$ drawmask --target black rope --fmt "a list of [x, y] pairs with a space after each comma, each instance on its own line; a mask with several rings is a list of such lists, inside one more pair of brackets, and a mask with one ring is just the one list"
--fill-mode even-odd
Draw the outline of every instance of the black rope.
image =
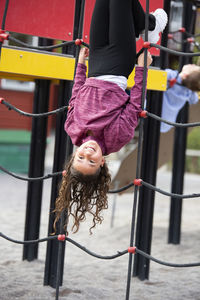
[[[148, 43], [148, 47], [146, 47], [146, 46], [140, 49], [136, 56], [137, 59], [141, 53], [147, 48], [154, 47], [166, 52], [179, 56], [189, 56], [191, 57], [196, 56], [200, 56], [200, 52], [190, 53], [182, 52], [170, 49], [166, 47], [156, 44], [147, 42]], [[198, 47], [197, 44], [196, 46]]]
[[35, 114], [31, 113], [25, 112], [17, 108], [8, 102], [3, 99], [2, 101], [1, 99], [1, 104], [4, 104], [9, 110], [13, 110], [18, 113], [24, 116], [31, 117], [35, 117], [33, 118], [40, 117], [45, 117], [50, 115], [57, 114], [64, 111], [68, 109], [68, 106], [65, 106], [49, 112]]
[[[24, 177], [16, 174], [12, 172], [11, 172], [5, 168], [1, 166], [0, 165], [0, 170], [9, 175], [17, 179], [25, 181], [38, 181], [47, 179], [52, 178], [56, 176], [62, 175], [63, 171], [61, 171], [45, 175], [46, 176], [32, 178], [28, 177]], [[119, 193], [128, 189], [133, 186], [134, 186], [134, 184], [133, 182], [129, 184], [116, 190], [111, 190], [107, 193], [111, 193], [111, 194], [115, 193]]]
[[179, 56], [186, 56], [191, 57], [196, 56], [200, 56], [200, 52], [190, 53], [182, 52], [173, 50], [157, 44], [151, 43], [149, 43], [150, 48], [151, 47], [154, 47], [166, 52]]
[[[180, 45], [184, 44], [191, 43], [190, 41], [187, 40], [189, 39], [182, 40], [184, 41], [179, 41], [177, 40], [173, 37], [171, 38], [170, 39], [177, 44], [181, 44]], [[195, 44], [193, 45], [199, 49], [197, 50], [200, 50], [200, 46], [198, 42], [194, 40], [195, 41], [192, 41], [192, 44]]]
[[[100, 255], [93, 252], [88, 249], [77, 242], [70, 238], [65, 236], [64, 239], [59, 240], [59, 235], [49, 236], [45, 238], [33, 240], [30, 240], [22, 241], [11, 238], [0, 232], [0, 237], [4, 238], [10, 242], [23, 245], [29, 244], [33, 244], [45, 242], [49, 240], [57, 240], [61, 242], [67, 241], [88, 254], [96, 258], [101, 259], [109, 260], [117, 258], [126, 254], [130, 251], [127, 249], [123, 251], [118, 251], [116, 254], [112, 255]], [[171, 263], [160, 260], [150, 255], [135, 247], [135, 253], [139, 254], [147, 258], [148, 259], [153, 261], [159, 264], [171, 267], [181, 268], [184, 267], [195, 267], [200, 266], [200, 262], [191, 263], [183, 264]]]
[[195, 34], [195, 35], [187, 31], [181, 31], [179, 28], [178, 30], [169, 32], [169, 34], [179, 33], [183, 33], [190, 37], [196, 38], [200, 36], [200, 34]]
[[[76, 41], [77, 40], [67, 41], [63, 42], [59, 44], [48, 46], [34, 46], [23, 42], [11, 36], [9, 36], [9, 40], [10, 40], [18, 44], [27, 48], [39, 50], [49, 50], [58, 48], [63, 47], [67, 45], [71, 45], [75, 43]], [[193, 53], [187, 53], [173, 50], [166, 47], [164, 47], [160, 45], [152, 43], [149, 43], [150, 47], [154, 47], [172, 54], [183, 56], [200, 56], [200, 54], [199, 52]], [[137, 53], [136, 58], [143, 52], [145, 48], [143, 48]], [[89, 48], [89, 44], [86, 43], [82, 41], [81, 44], [82, 45]], [[200, 36], [198, 35], [197, 35], [195, 36]], [[186, 39], [185, 43], [187, 41]]]
[[171, 125], [175, 127], [195, 127], [200, 126], [200, 122], [188, 123], [181, 123], [171, 122], [164, 119], [156, 115], [149, 112], [146, 112], [146, 115], [153, 118], [153, 119], [157, 120], [161, 122], [163, 122], [169, 125]]
[[[89, 250], [88, 249], [77, 242], [67, 237], [65, 237], [65, 240], [69, 242], [79, 248], [83, 251], [92, 256], [100, 259], [104, 259], [108, 260], [110, 259], [114, 259], [128, 253], [128, 250], [120, 251], [116, 254], [108, 256], [103, 256], [95, 253]], [[23, 245], [26, 244], [32, 244], [44, 242], [49, 240], [53, 240], [57, 239], [58, 240], [59, 235], [49, 236], [50, 237], [40, 239], [23, 241], [16, 240], [9, 237], [0, 232], [0, 237], [1, 237], [9, 241], [14, 243]]]
[[89, 250], [83, 246], [82, 246], [78, 243], [71, 239], [67, 237], [66, 236], [66, 241], [70, 242], [71, 243], [82, 250], [90, 255], [100, 259], [105, 259], [109, 260], [110, 259], [114, 259], [128, 253], [128, 250], [120, 251], [117, 252], [119, 253], [109, 256], [103, 256], [95, 253]]
[[181, 264], [165, 262], [161, 260], [157, 259], [146, 253], [142, 251], [137, 248], [135, 249], [136, 253], [137, 253], [143, 256], [148, 259], [153, 261], [159, 264], [164, 265], [170, 267], [182, 268], [185, 267], [195, 267], [200, 266], [200, 262], [194, 263]]
[[[34, 46], [27, 43], [25, 43], [16, 38], [12, 37], [13, 36], [9, 36], [8, 40], [15, 42], [15, 43], [27, 48], [39, 50], [50, 50], [62, 47], [71, 45], [75, 43], [76, 41], [77, 40], [67, 41], [54, 45], [46, 46]], [[89, 45], [87, 43], [83, 42], [81, 44], [89, 48]]]
[[45, 238], [33, 240], [30, 240], [22, 241], [11, 238], [5, 235], [1, 232], [0, 233], [0, 237], [1, 237], [13, 243], [24, 245], [28, 244], [32, 244], [41, 243], [49, 240], [53, 240], [57, 238], [57, 236], [50, 236]]
[[[46, 176], [32, 178], [28, 177], [23, 177], [11, 172], [4, 168], [5, 167], [0, 166], [0, 170], [17, 179], [25, 181], [36, 181], [48, 179], [57, 176], [62, 175], [63, 171], [57, 172], [50, 174], [44, 175]], [[200, 197], [200, 194], [191, 194], [185, 195], [170, 193], [160, 189], [142, 180], [141, 181], [141, 185], [142, 185], [150, 189], [165, 195], [168, 196], [176, 198], [184, 199], [189, 198], [193, 198]], [[111, 190], [107, 193], [119, 193], [126, 190], [131, 187], [135, 185], [136, 188], [138, 186], [133, 183], [135, 182], [131, 182], [131, 183], [127, 185], [116, 190]]]
[[4, 11], [2, 22], [1, 29], [4, 30], [5, 30], [5, 25], [7, 14], [8, 7], [9, 3], [9, 0], [6, 0]]
[[144, 52], [145, 48], [144, 47], [142, 48], [138, 51], [136, 55], [136, 59], [138, 59], [139, 56]]
[[36, 181], [48, 179], [56, 176], [62, 175], [62, 171], [58, 172], [57, 172], [50, 174], [44, 175], [46, 176], [32, 178], [28, 177], [24, 177], [16, 174], [9, 171], [5, 168], [1, 166], [0, 165], [0, 170], [9, 175], [17, 179], [30, 182], [31, 181]]
[[114, 193], [119, 193], [128, 189], [133, 186], [134, 186], [134, 183], [133, 182], [129, 184], [116, 190], [111, 190], [107, 193], [113, 194]]
[[187, 39], [183, 40], [184, 41], [180, 41], [176, 40], [173, 36], [173, 38], [169, 39], [176, 43], [181, 45], [184, 44], [189, 43]]
[[175, 198], [184, 199], [191, 198], [195, 198], [200, 197], [200, 194], [190, 194], [184, 195], [178, 194], [167, 192], [152, 185], [144, 181], [141, 181], [141, 184], [151, 190], [153, 190], [162, 194], [166, 196], [169, 196]]
[[[10, 110], [12, 110], [20, 114], [21, 115], [28, 117], [33, 117], [35, 118], [40, 117], [44, 117], [60, 113], [68, 109], [69, 108], [68, 106], [64, 106], [58, 109], [48, 112], [35, 114], [31, 113], [25, 112], [17, 108], [8, 102], [2, 99], [1, 104], [3, 104]], [[171, 125], [177, 127], [195, 127], [200, 126], [200, 122], [188, 123], [181, 123], [171, 122], [160, 117], [156, 115], [149, 112], [146, 112], [146, 115], [153, 118], [158, 121], [163, 122], [169, 125]], [[110, 193], [113, 193], [111, 190]], [[123, 189], [122, 190], [123, 192]]]

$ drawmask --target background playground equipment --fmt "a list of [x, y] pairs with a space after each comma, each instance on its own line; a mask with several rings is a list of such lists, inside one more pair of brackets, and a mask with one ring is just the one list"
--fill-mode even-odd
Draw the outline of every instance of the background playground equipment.
[[[75, 59], [70, 55], [61, 55], [54, 53], [44, 53], [27, 50], [8, 48], [7, 47], [2, 49], [0, 71], [0, 78], [6, 78], [24, 80], [44, 79], [55, 80], [64, 80], [73, 81], [74, 72], [75, 64]], [[149, 73], [147, 84], [147, 88], [153, 90], [158, 90], [162, 91], [166, 90], [166, 85], [167, 81], [166, 72], [157, 68], [150, 68]], [[134, 82], [134, 70], [129, 78], [128, 83], [129, 88], [133, 86]]]
[[[30, 182], [27, 197], [27, 211], [25, 231], [25, 240], [37, 239], [39, 235], [41, 201], [42, 183], [40, 182]], [[62, 284], [62, 277], [64, 257], [64, 253], [65, 243], [61, 246], [48, 240], [47, 256], [45, 270], [45, 278], [44, 283], [59, 288], [59, 284]], [[42, 175], [44, 170], [43, 165], [45, 153], [45, 143], [38, 143], [39, 140], [45, 141], [46, 135], [46, 124], [39, 121], [33, 120], [33, 128], [32, 137], [31, 158], [35, 158], [30, 162], [29, 177], [36, 177]], [[60, 171], [66, 154], [69, 155], [72, 150], [70, 142], [62, 133], [63, 123], [65, 115], [57, 118], [55, 151], [54, 160], [54, 164], [53, 171]], [[41, 113], [48, 110], [48, 93], [49, 83], [39, 79], [37, 83], [35, 97], [38, 101], [35, 106], [34, 113]], [[155, 130], [155, 134], [152, 142], [150, 131], [146, 130], [144, 142], [148, 144], [145, 151], [148, 150], [146, 154], [143, 153], [142, 159], [146, 160], [146, 159], [152, 152], [152, 145], [154, 148], [154, 159], [157, 155], [157, 144], [159, 135], [158, 132], [158, 126], [154, 124], [148, 130]], [[65, 94], [68, 100], [69, 98], [71, 83], [62, 81], [60, 84], [60, 90], [59, 107], [65, 105], [66, 105], [63, 95]], [[37, 244], [32, 245], [25, 245], [23, 258], [30, 261], [37, 258]], [[149, 105], [153, 113], [159, 114], [161, 104], [157, 101], [151, 102], [156, 99], [150, 99], [150, 103]], [[56, 178], [52, 184], [51, 208], [53, 206], [57, 190], [58, 179]], [[79, 3], [78, 9], [75, 11], [79, 16], [77, 23], [81, 24], [81, 20], [79, 18], [82, 16], [81, 12], [83, 7], [78, 0], [75, 4]], [[154, 182], [156, 177], [157, 161], [151, 161], [154, 165], [151, 172], [152, 178]], [[150, 226], [146, 232], [148, 236], [148, 253], [149, 249], [149, 244], [151, 241], [151, 234], [152, 226]], [[135, 275], [142, 279], [144, 275], [144, 270], [140, 270], [138, 275], [135, 268]], [[50, 218], [49, 233], [52, 231], [52, 220]], [[59, 275], [55, 281], [56, 270], [59, 270]], [[148, 266], [145, 270], [145, 276], [148, 276]], [[157, 96], [157, 100], [160, 99], [160, 95], [152, 94], [152, 96]], [[127, 300], [129, 297], [129, 286], [127, 289]], [[149, 216], [149, 211], [147, 209], [145, 217]], [[140, 256], [137, 256], [136, 262], [138, 266], [137, 260], [140, 260]], [[145, 171], [149, 170], [149, 165], [147, 162], [147, 167]], [[148, 139], [151, 138], [151, 144], [150, 146]], [[70, 50], [75, 56], [75, 51]], [[40, 77], [40, 73], [34, 76]], [[140, 214], [140, 221], [142, 220], [142, 216]], [[140, 241], [136, 240], [136, 244]], [[40, 107], [41, 103], [44, 106]], [[151, 213], [153, 207], [151, 206]], [[142, 236], [141, 232], [138, 233]], [[141, 265], [144, 265], [143, 261]], [[151, 182], [151, 180], [146, 182]]]
[[[81, 1], [54, 1], [48, 4], [48, 10], [46, 10], [47, 5], [47, 1], [40, 2], [36, 0], [27, 5], [24, 0], [19, 0], [17, 7], [13, 0], [9, 1], [6, 19], [6, 29], [11, 32], [5, 37], [6, 33], [2, 33], [6, 41], [16, 43], [14, 44], [24, 48], [6, 46], [2, 47], [1, 54], [0, 77], [7, 80], [16, 80], [19, 82], [29, 82], [44, 79], [49, 80], [45, 84], [43, 80], [39, 82], [46, 85], [46, 96], [49, 108], [51, 110], [57, 107], [59, 88], [59, 84], [61, 80], [73, 81], [75, 65], [75, 51], [73, 43], [77, 36], [73, 35], [73, 27], [78, 31], [78, 17], [75, 16], [75, 11], [81, 10]], [[7, 145], [2, 131], [0, 148], [0, 160], [1, 164], [5, 163], [9, 168], [13, 168], [15, 172], [22, 171], [27, 174], [29, 161], [26, 159], [22, 160], [24, 167], [20, 169], [15, 161], [11, 166], [9, 155], [10, 150], [15, 148], [15, 155], [20, 156], [19, 150], [22, 146], [26, 150], [24, 158], [29, 156], [30, 148], [31, 138], [27, 139], [27, 143], [23, 144], [20, 137], [24, 135], [31, 135], [31, 119], [17, 118], [16, 114], [10, 113], [2, 107], [0, 121], [0, 128], [7, 130], [7, 134], [12, 136], [11, 130], [21, 130], [15, 143]], [[32, 92], [2, 90], [1, 96], [12, 103], [13, 105], [26, 111], [32, 109], [34, 101], [34, 93]], [[166, 73], [157, 68], [151, 69], [147, 85], [149, 89], [161, 90], [165, 90], [166, 86]], [[83, 29], [83, 35], [84, 41], [88, 42], [90, 21], [95, 0], [87, 0], [85, 3]], [[26, 36], [33, 35], [48, 38], [43, 46], [35, 46], [24, 42], [15, 38], [16, 32], [24, 34]], [[61, 44], [63, 49], [65, 44], [68, 48], [68, 54], [52, 52], [45, 52], [44, 49], [52, 50]], [[49, 135], [50, 131], [55, 128], [55, 117], [49, 117], [47, 125], [48, 130], [47, 134]], [[134, 84], [134, 71], [128, 82], [129, 87]], [[3, 18], [3, 11], [4, 5], [0, 10], [0, 18]], [[157, 4], [153, 2], [150, 9], [154, 10]], [[159, 49], [153, 48], [155, 53], [155, 55], [159, 55]], [[138, 50], [141, 46], [141, 39], [138, 43]], [[56, 42], [63, 39], [64, 43]], [[53, 43], [52, 39], [57, 39]], [[28, 20], [34, 20], [29, 23]], [[59, 22], [57, 17], [59, 14]], [[26, 48], [23, 47], [26, 43]], [[28, 131], [27, 134], [24, 130]]]
[[[137, 147], [134, 147], [134, 149], [132, 149], [125, 154], [117, 171], [112, 181], [113, 183], [113, 187], [115, 181], [119, 182], [119, 186], [124, 186], [128, 184], [136, 174], [134, 174], [134, 170], [136, 169], [137, 155]], [[165, 133], [161, 133], [160, 138], [159, 154], [158, 161], [158, 168], [162, 167], [164, 165], [170, 161], [172, 156], [173, 151], [174, 135], [175, 128], [172, 128], [169, 132]], [[196, 122], [199, 118], [200, 112], [200, 105], [198, 104], [190, 107], [190, 113], [188, 122], [192, 123]], [[191, 128], [187, 128], [189, 133], [192, 129], [192, 127], [190, 127]], [[132, 192], [134, 190], [130, 189], [129, 188], [128, 192]], [[130, 169], [130, 164], [132, 167], [132, 169]]]

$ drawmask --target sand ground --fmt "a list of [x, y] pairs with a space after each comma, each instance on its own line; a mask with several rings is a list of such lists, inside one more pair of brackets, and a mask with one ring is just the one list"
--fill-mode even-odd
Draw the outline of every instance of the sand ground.
[[[60, 289], [59, 299], [74, 300], [117, 300], [125, 299], [127, 278], [128, 254], [113, 260], [99, 260], [83, 252], [71, 244], [67, 243], [66, 249], [63, 285]], [[46, 250], [46, 243], [39, 244], [39, 258], [33, 262], [22, 261], [22, 246], [1, 239], [0, 248], [0, 287], [0, 300], [18, 299], [23, 300], [47, 300], [55, 299], [55, 290], [48, 286], [43, 286], [44, 269]], [[152, 247], [152, 256], [170, 262], [181, 263], [200, 262], [200, 218], [200, 198], [183, 200], [182, 232], [181, 245], [176, 245], [167, 244], [168, 226], [170, 199], [160, 194], [156, 193]], [[142, 282], [136, 278], [132, 278], [131, 282], [130, 299], [141, 300], [200, 300], [200, 267], [179, 269], [167, 267], [151, 262], [150, 267], [150, 279]], [[111, 214], [113, 202], [113, 195], [109, 196], [109, 209], [105, 211], [103, 224], [98, 226], [93, 235], [89, 235], [88, 229], [90, 224], [89, 220], [83, 223], [79, 232], [74, 235], [70, 233], [69, 237], [75, 240], [92, 251], [102, 255], [111, 255], [128, 248], [130, 239], [130, 229], [132, 210], [133, 194], [127, 193], [117, 197], [114, 225], [111, 229]], [[27, 183], [0, 173], [0, 188], [1, 192], [0, 211], [1, 232], [15, 239], [23, 240], [26, 202]], [[51, 180], [45, 180], [44, 184], [42, 208], [40, 237], [46, 237], [47, 231]], [[185, 178], [184, 193], [200, 193], [200, 175], [186, 174]], [[157, 186], [170, 192], [171, 173], [164, 170], [159, 170], [157, 178]]]

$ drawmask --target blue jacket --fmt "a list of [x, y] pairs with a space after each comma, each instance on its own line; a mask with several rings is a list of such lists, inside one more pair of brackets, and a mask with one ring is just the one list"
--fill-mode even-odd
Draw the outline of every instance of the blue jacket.
[[[188, 100], [189, 104], [194, 104], [198, 102], [198, 94], [183, 86], [176, 84], [174, 84], [174, 86], [170, 88], [167, 89], [163, 94], [162, 114], [161, 115], [162, 118], [172, 122], [176, 122], [176, 119], [179, 112]], [[167, 75], [167, 79], [169, 80], [177, 77], [177, 82], [181, 84], [181, 79], [176, 70], [166, 69]], [[169, 125], [162, 122], [161, 123], [160, 131], [162, 132], [166, 132], [170, 130], [172, 126]]]

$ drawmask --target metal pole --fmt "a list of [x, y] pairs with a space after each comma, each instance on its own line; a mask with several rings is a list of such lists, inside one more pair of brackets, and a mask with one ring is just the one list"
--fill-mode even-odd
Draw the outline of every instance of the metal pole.
[[[160, 123], [152, 119], [146, 119], [144, 127], [144, 136], [142, 157], [141, 176], [143, 180], [155, 185], [156, 181], [156, 176], [157, 170], [159, 149], [160, 127]], [[140, 190], [138, 208], [137, 222], [136, 233], [136, 246], [145, 252], [150, 254], [152, 237], [153, 223], [154, 202], [155, 192], [151, 191], [144, 187], [143, 186]], [[148, 259], [136, 254], [134, 261], [133, 276], [137, 276], [140, 280], [144, 280], [149, 278], [150, 263]], [[157, 115], [161, 115], [162, 101], [162, 92], [150, 92], [149, 94], [148, 105], [147, 110]], [[161, 68], [166, 67], [167, 58], [165, 53], [161, 53], [160, 59], [156, 62], [159, 63]], [[166, 47], [167, 41], [168, 25], [162, 37], [162, 45]], [[164, 8], [169, 17], [170, 7], [170, 1], [165, 1]]]
[[[176, 128], [175, 131], [174, 142], [173, 159], [172, 182], [172, 187], [171, 189], [172, 193], [176, 193], [181, 194], [183, 193], [184, 180], [185, 164], [185, 157], [187, 134], [187, 128]], [[176, 244], [180, 244], [181, 234], [181, 227], [182, 205], [182, 199], [171, 198], [170, 212], [170, 216], [168, 234], [168, 243]], [[193, 4], [187, 1], [183, 1], [183, 26], [188, 32], [193, 33], [194, 22], [191, 23], [191, 19], [192, 13], [194, 13], [192, 8]], [[189, 113], [188, 102], [178, 114], [177, 122], [186, 123], [188, 122], [188, 111]], [[183, 65], [188, 63], [191, 59], [187, 57], [181, 57], [180, 62], [179, 69], [182, 69]], [[185, 46], [183, 43], [182, 50], [184, 52], [189, 52], [189, 48], [187, 44]], [[182, 39], [185, 39], [184, 35]]]
[[[66, 156], [67, 139], [69, 140], [64, 130], [64, 123], [66, 119], [66, 113], [57, 115], [56, 125], [55, 140], [54, 157], [53, 172], [57, 172], [63, 169], [64, 164]], [[56, 289], [56, 280], [58, 260], [58, 242], [57, 240], [49, 240], [47, 243], [47, 247], [45, 267], [44, 281], [44, 285], [49, 285]], [[55, 201], [57, 196], [58, 190], [58, 185], [62, 177], [54, 177], [52, 180], [51, 194], [50, 209], [49, 221], [48, 234], [49, 235], [55, 231], [53, 229], [54, 215], [52, 212], [55, 207]], [[60, 86], [59, 100], [58, 107], [63, 107], [61, 106], [67, 105], [67, 99], [69, 100], [71, 93], [72, 82], [61, 81]], [[64, 262], [65, 242], [61, 243], [62, 248], [59, 252], [61, 252], [60, 258], [61, 262], [60, 264], [62, 267], [60, 279], [61, 280], [60, 285], [62, 285], [63, 268]], [[63, 231], [59, 233], [64, 233]], [[58, 228], [60, 227], [58, 224]]]
[[[43, 176], [44, 172], [44, 165], [46, 145], [47, 129], [47, 117], [43, 118], [33, 118], [32, 125], [32, 131], [30, 151], [29, 171], [28, 174], [29, 177], [38, 177]], [[27, 202], [26, 211], [25, 227], [24, 240], [34, 240], [39, 238], [40, 221], [41, 205], [42, 199], [43, 181], [28, 182]], [[34, 94], [33, 113], [40, 113], [48, 111], [50, 81], [46, 80], [36, 80], [36, 85]], [[28, 244], [23, 246], [23, 260], [31, 261], [37, 259], [38, 253], [38, 244]], [[43, 39], [40, 39], [40, 45], [47, 45], [47, 40]]]
[[[185, 156], [186, 146], [187, 130], [182, 128], [177, 128], [175, 131], [174, 142], [173, 163], [173, 167], [172, 174], [173, 172], [172, 181], [172, 193], [182, 194], [183, 192], [184, 177], [185, 165]], [[180, 244], [181, 234], [181, 228], [182, 206], [182, 199], [172, 198], [171, 197], [170, 213], [169, 226], [168, 239], [168, 243], [176, 244]], [[188, 122], [188, 105], [187, 103], [180, 112], [177, 119], [177, 122], [186, 123]]]
[[[62, 285], [63, 279], [64, 264], [65, 248], [65, 242], [59, 243], [55, 240], [50, 240], [47, 244], [46, 260], [45, 265], [44, 281], [44, 285], [49, 285], [54, 288], [56, 288], [56, 299], [58, 299], [59, 291], [59, 285]], [[71, 155], [73, 150], [73, 146], [69, 137], [64, 130], [64, 123], [66, 119], [66, 114], [58, 116], [56, 124], [56, 135], [54, 155], [54, 162], [53, 171], [56, 172], [62, 170], [65, 160]], [[86, 1], [76, 0], [75, 14], [73, 39], [75, 39], [82, 36], [82, 32], [84, 12], [85, 2]], [[55, 206], [55, 201], [57, 197], [58, 189], [58, 185], [61, 178], [53, 178], [52, 183], [52, 190], [50, 208], [50, 212], [48, 233], [51, 234], [53, 230], [54, 215], [51, 213]], [[61, 81], [60, 86], [59, 102], [58, 106], [60, 107], [66, 105], [70, 98], [73, 82], [65, 81]], [[73, 48], [66, 48], [63, 52], [74, 55], [78, 58], [78, 54], [77, 49]], [[61, 229], [59, 233], [63, 233], [63, 224], [62, 219], [57, 227]]]
[[[113, 195], [112, 211], [111, 216], [111, 223], [110, 227], [113, 228], [114, 226], [114, 220], [116, 207], [117, 193]], [[117, 190], [119, 186], [119, 181], [115, 181], [114, 184], [114, 190]]]
[[[143, 180], [155, 185], [156, 181], [156, 177], [158, 158], [159, 144], [160, 126], [159, 122], [152, 119], [147, 119], [149, 120], [145, 120], [143, 149], [142, 158], [141, 177]], [[143, 251], [150, 253], [151, 249], [151, 245], [153, 225], [154, 200], [155, 192], [148, 189], [143, 186], [140, 190], [138, 208], [137, 222], [136, 235], [136, 246]], [[137, 276], [140, 280], [149, 279], [149, 260], [142, 256], [135, 254], [133, 276]], [[161, 114], [162, 93], [158, 92], [153, 92], [148, 99], [149, 105], [147, 110], [159, 115]]]

